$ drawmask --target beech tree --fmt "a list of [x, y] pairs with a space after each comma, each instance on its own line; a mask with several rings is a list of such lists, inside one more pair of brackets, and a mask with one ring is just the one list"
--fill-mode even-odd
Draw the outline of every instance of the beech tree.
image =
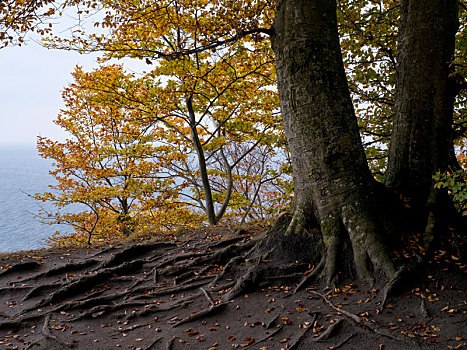
[[[411, 225], [424, 227], [432, 210], [433, 174], [446, 168], [452, 146], [452, 118], [454, 99], [458, 91], [450, 78], [455, 36], [458, 25], [458, 5], [456, 0], [401, 1], [397, 59], [393, 57], [396, 67], [395, 116], [390, 145], [390, 155], [384, 184], [375, 180], [368, 166], [350, 93], [339, 40], [336, 0], [280, 0], [276, 2], [243, 0], [221, 4], [217, 1], [181, 1], [135, 2], [117, 1], [105, 2], [106, 16], [97, 25], [108, 31], [103, 34], [76, 32], [69, 38], [56, 38], [49, 42], [52, 47], [78, 50], [82, 52], [104, 52], [103, 59], [126, 57], [154, 60], [163, 59], [173, 60], [200, 53], [224, 49], [233, 43], [250, 38], [246, 48], [264, 44], [266, 35], [270, 38], [275, 57], [281, 112], [293, 165], [295, 202], [292, 214], [278, 221], [276, 227], [259, 242], [254, 253], [258, 257], [230, 293], [234, 295], [263, 276], [260, 264], [265, 256], [270, 256], [272, 265], [282, 262], [306, 261], [317, 266], [311, 276], [320, 274], [330, 283], [335, 282], [339, 271], [351, 274], [355, 272], [361, 280], [372, 282], [379, 271], [394, 284], [404, 269], [397, 266], [391, 253], [390, 243], [397, 240], [394, 215], [398, 215], [399, 202], [394, 189], [409, 201], [409, 206], [417, 213]], [[166, 35], [178, 35], [179, 27], [192, 34], [191, 38], [181, 38], [182, 45], [175, 47], [165, 42]], [[340, 7], [345, 8], [347, 2], [342, 2]]]
[[[363, 151], [345, 77], [338, 39], [335, 1], [304, 2], [300, 1], [279, 2], [276, 12], [272, 41], [275, 54], [279, 88], [285, 130], [293, 159], [295, 181], [296, 205], [294, 215], [285, 235], [297, 235], [312, 224], [319, 227], [323, 249], [322, 265], [328, 281], [332, 281], [337, 270], [339, 251], [342, 247], [342, 227], [348, 233], [356, 270], [360, 279], [372, 281], [375, 270], [383, 270], [387, 277], [396, 280], [399, 275], [388, 248], [389, 232], [382, 205], [385, 190], [371, 176]], [[396, 114], [390, 148], [390, 157], [387, 173], [387, 183], [406, 183], [406, 190], [417, 192], [424, 208], [432, 185], [431, 177], [448, 157], [454, 95], [449, 83], [449, 67], [454, 51], [454, 40], [458, 24], [457, 1], [403, 1], [401, 8], [398, 72], [396, 90]], [[422, 103], [428, 110], [418, 110]], [[431, 63], [435, 51], [436, 64]], [[397, 172], [396, 166], [407, 171]], [[421, 91], [415, 85], [418, 81]], [[420, 220], [426, 220], [425, 214]]]
[[[140, 76], [127, 72], [119, 65], [102, 66], [88, 73], [78, 67], [73, 74], [75, 82], [65, 89], [63, 96], [65, 107], [55, 122], [67, 132], [70, 137], [64, 144], [39, 136], [38, 147], [40, 155], [54, 160], [52, 174], [59, 184], [50, 186], [53, 191], [34, 195], [36, 200], [53, 202], [60, 210], [57, 214], [41, 213], [46, 222], [68, 224], [76, 229], [76, 234], [64, 235], [58, 232], [49, 240], [52, 245], [89, 243], [92, 237], [114, 239], [151, 229], [155, 231], [174, 231], [174, 224], [179, 228], [199, 224], [205, 216], [211, 225], [217, 224], [225, 214], [231, 219], [261, 218], [265, 220], [282, 209], [287, 202], [287, 193], [281, 194], [277, 186], [284, 177], [281, 167], [283, 160], [273, 159], [284, 136], [277, 127], [278, 117], [270, 112], [277, 100], [277, 92], [266, 90], [250, 101], [246, 95], [272, 81], [271, 62], [259, 60], [258, 65], [241, 66], [241, 59], [247, 52], [233, 48], [234, 53], [223, 54], [222, 59], [208, 62], [200, 54], [195, 62], [185, 58], [183, 62], [166, 61], [148, 73]], [[81, 203], [81, 208], [67, 213], [67, 206]], [[163, 212], [165, 219], [159, 219]]]
[[24, 38], [27, 33], [36, 31], [40, 34], [44, 34], [50, 32], [52, 26], [42, 26], [41, 19], [47, 20], [50, 16], [54, 15], [56, 9], [54, 5], [54, 0], [41, 0], [27, 1], [19, 3], [14, 0], [7, 0], [0, 2], [0, 49], [9, 45], [16, 45], [21, 46], [24, 42]]
[[[129, 81], [118, 66], [109, 66], [91, 73], [85, 73], [78, 67], [73, 74], [75, 82], [64, 90], [63, 97], [66, 106], [54, 122], [68, 132], [68, 139], [62, 143], [38, 136], [38, 151], [42, 157], [53, 160], [53, 169], [50, 173], [58, 183], [49, 186], [51, 191], [34, 194], [34, 199], [41, 201], [49, 201], [57, 208], [57, 212], [40, 212], [44, 222], [50, 224], [66, 224], [74, 227], [75, 233], [71, 234], [56, 233], [48, 240], [54, 245], [89, 243], [92, 237], [103, 240], [126, 236], [141, 228], [151, 218], [155, 222], [160, 215], [166, 216], [166, 221], [158, 224], [170, 225], [174, 220], [180, 228], [191, 223], [200, 223], [198, 215], [187, 210], [187, 205], [179, 201], [179, 194], [169, 190], [174, 184], [174, 179], [158, 176], [159, 172], [169, 163], [184, 155], [167, 152], [166, 145], [154, 143], [153, 128], [149, 128], [144, 119], [140, 118], [136, 102], [123, 104], [113, 95], [99, 93], [102, 86], [99, 82], [118, 87]], [[132, 89], [135, 95], [142, 93], [136, 89]]]

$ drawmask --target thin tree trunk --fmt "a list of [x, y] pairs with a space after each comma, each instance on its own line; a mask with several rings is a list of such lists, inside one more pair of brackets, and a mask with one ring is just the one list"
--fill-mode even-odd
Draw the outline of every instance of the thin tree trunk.
[[211, 188], [208, 176], [205, 156], [203, 151], [201, 142], [200, 142], [196, 128], [196, 124], [195, 113], [193, 108], [192, 99], [192, 95], [186, 99], [186, 103], [189, 114], [190, 122], [190, 127], [192, 139], [193, 144], [196, 150], [198, 157], [198, 164], [202, 182], [205, 201], [206, 214], [208, 218], [210, 225], [217, 225], [217, 220], [215, 212]]
[[232, 167], [229, 163], [223, 151], [222, 147], [220, 148], [220, 152], [222, 159], [223, 159], [227, 174], [227, 188], [223, 203], [216, 216], [216, 222], [219, 222], [223, 216], [229, 204], [233, 188], [233, 184]]

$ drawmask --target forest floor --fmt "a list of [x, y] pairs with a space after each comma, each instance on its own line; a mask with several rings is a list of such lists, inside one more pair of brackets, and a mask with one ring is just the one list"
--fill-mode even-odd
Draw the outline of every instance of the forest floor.
[[[232, 230], [199, 230], [177, 239], [84, 248], [50, 249], [0, 255], [0, 349], [145, 349], [259, 349], [263, 350], [286, 349], [456, 349], [467, 348], [467, 300], [465, 280], [467, 269], [460, 253], [438, 250], [425, 266], [424, 270], [413, 278], [410, 285], [388, 300], [385, 308], [381, 309], [382, 287], [371, 288], [364, 284], [344, 283], [337, 288], [330, 288], [323, 284], [310, 284], [295, 293], [296, 281], [286, 285], [280, 280], [229, 300], [225, 297], [237, 279], [235, 274], [229, 275], [230, 266], [225, 266], [234, 254], [241, 255], [251, 249], [255, 234], [235, 234]], [[234, 265], [242, 266], [248, 263], [238, 257]]]

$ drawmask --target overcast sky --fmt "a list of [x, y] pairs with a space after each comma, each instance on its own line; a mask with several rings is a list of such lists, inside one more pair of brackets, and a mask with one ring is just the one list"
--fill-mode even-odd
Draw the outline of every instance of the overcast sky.
[[[75, 52], [48, 50], [33, 42], [29, 42], [26, 46], [18, 47], [8, 47], [0, 50], [0, 144], [26, 144], [35, 145], [37, 135], [46, 136], [56, 140], [63, 140], [66, 135], [53, 121], [62, 107], [61, 92], [72, 80], [71, 73], [76, 65], [82, 65], [87, 72], [98, 66], [95, 60], [96, 56], [86, 55], [80, 55]], [[147, 69], [147, 66], [140, 61], [126, 61], [125, 66], [135, 70]]]
[[0, 50], [0, 77], [1, 81], [0, 88], [0, 144], [35, 144], [37, 135], [63, 140], [65, 135], [63, 131], [53, 123], [62, 105], [61, 98], [61, 90], [71, 82], [71, 74], [76, 64], [84, 66], [87, 70], [97, 66], [94, 57], [87, 55], [82, 56], [76, 53], [52, 50], [48, 50], [31, 41], [27, 46], [17, 47], [8, 47]]

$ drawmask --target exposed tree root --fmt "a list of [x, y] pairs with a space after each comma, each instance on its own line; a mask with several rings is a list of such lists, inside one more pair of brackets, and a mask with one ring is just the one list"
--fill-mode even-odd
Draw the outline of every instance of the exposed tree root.
[[325, 263], [325, 259], [321, 259], [319, 263], [312, 271], [305, 275], [294, 290], [292, 294], [296, 294], [304, 286], [311, 280], [317, 277], [317, 276], [321, 271], [324, 266]]
[[281, 314], [277, 314], [277, 315], [273, 317], [270, 321], [267, 322], [265, 326], [266, 326], [266, 329], [270, 329], [275, 323], [279, 317], [280, 315]]
[[109, 312], [115, 311], [118, 308], [112, 305], [98, 305], [89, 309], [85, 312], [80, 315], [77, 316], [70, 319], [69, 318], [69, 322], [75, 322], [82, 319], [91, 318], [95, 318]]
[[205, 289], [201, 288], [200, 289], [206, 297], [208, 300], [210, 304], [210, 308], [211, 307], [214, 305], [214, 301], [213, 300], [209, 294]]
[[126, 262], [118, 266], [111, 268], [107, 268], [99, 270], [94, 274], [85, 276], [69, 284], [64, 286], [57, 291], [53, 293], [47, 298], [38, 303], [35, 308], [42, 307], [46, 305], [75, 295], [81, 293], [88, 288], [93, 287], [105, 281], [114, 275], [125, 271], [126, 273], [138, 270], [143, 265], [142, 261], [132, 261], [130, 262]]
[[121, 327], [120, 332], [128, 332], [142, 327], [146, 327], [149, 325], [147, 324], [137, 324], [130, 326], [131, 327], [122, 328]]
[[24, 296], [22, 300], [23, 302], [36, 296], [43, 294], [48, 290], [52, 290], [58, 286], [63, 286], [63, 284], [58, 281], [53, 282], [55, 283], [40, 285], [36, 287], [35, 287]]
[[383, 295], [380, 308], [383, 309], [385, 306], [388, 298], [391, 294], [400, 284], [402, 282], [407, 271], [405, 267], [401, 267], [394, 275], [392, 279], [388, 282], [383, 291]]
[[[121, 328], [119, 333], [131, 331], [149, 325], [148, 317], [155, 315], [159, 320], [164, 319], [175, 328], [187, 323], [210, 317], [225, 310], [230, 300], [245, 292], [273, 284], [270, 289], [275, 290], [288, 281], [299, 282], [294, 290], [287, 288], [288, 296], [298, 293], [314, 278], [326, 277], [333, 282], [338, 267], [336, 262], [341, 243], [333, 238], [326, 238], [324, 243], [314, 242], [310, 233], [303, 231], [298, 240], [311, 239], [313, 244], [310, 252], [300, 252], [300, 258], [293, 258], [296, 252], [288, 245], [292, 237], [284, 236], [285, 228], [280, 234], [274, 231], [267, 235], [246, 240], [250, 237], [236, 237], [215, 243], [203, 241], [181, 245], [161, 243], [142, 244], [121, 249], [113, 247], [99, 252], [83, 262], [65, 264], [46, 271], [39, 271], [18, 282], [33, 281], [38, 286], [17, 286], [14, 290], [21, 291], [20, 296], [24, 295], [25, 306], [17, 306], [11, 310], [18, 312], [15, 316], [0, 315], [0, 329], [19, 329], [44, 319], [44, 337], [59, 343], [64, 349], [72, 346], [55, 337], [49, 329], [50, 315], [55, 315], [66, 324], [86, 319], [89, 324], [104, 316], [125, 320], [125, 328]], [[406, 341], [381, 332], [377, 328], [360, 317], [336, 306], [324, 295], [314, 291], [308, 293], [321, 299], [332, 309], [350, 319], [361, 327], [382, 336], [398, 341]], [[282, 313], [278, 312], [267, 322], [262, 324], [268, 334], [256, 336], [256, 341], [242, 348], [252, 348], [287, 328], [280, 321]], [[296, 331], [288, 345], [288, 349], [297, 348], [317, 318], [317, 313], [310, 314], [302, 313], [300, 322], [311, 319], [310, 323]], [[181, 319], [179, 315], [171, 317], [175, 313], [186, 308], [191, 304], [204, 298], [208, 301], [206, 308]], [[311, 341], [324, 341], [330, 338], [345, 319], [339, 319], [318, 336], [310, 337]], [[386, 286], [383, 296], [383, 307], [388, 296], [399, 283], [403, 272], [401, 268]], [[145, 349], [161, 348], [162, 337], [156, 337]], [[305, 221], [297, 217], [292, 230], [304, 230]], [[331, 236], [338, 226], [337, 221], [326, 224]], [[176, 348], [175, 338], [167, 338], [166, 349]], [[333, 348], [344, 346], [353, 335]], [[68, 272], [72, 278], [62, 278], [54, 281], [48, 277], [69, 277]], [[42, 265], [32, 264], [29, 268], [33, 271]], [[269, 312], [276, 309], [280, 306], [272, 304]], [[315, 258], [312, 262], [306, 259], [311, 255]], [[282, 224], [290, 222], [290, 216]], [[163, 247], [164, 254], [159, 253]]]
[[245, 272], [235, 285], [229, 292], [226, 296], [226, 300], [231, 300], [240, 294], [244, 292], [253, 286], [258, 282], [260, 277], [260, 273], [258, 267], [262, 262], [262, 261], [267, 259], [269, 255], [273, 250], [273, 248], [266, 253], [262, 254], [255, 258], [248, 261], [249, 266], [246, 273]]
[[166, 346], [166, 350], [171, 350], [173, 346], [174, 340], [175, 342], [176, 337], [172, 337], [167, 343]]
[[317, 315], [317, 313], [315, 313], [310, 321], [309, 320], [310, 323], [308, 327], [304, 328], [303, 329], [302, 333], [290, 344], [289, 345], [288, 349], [292, 350], [296, 348], [309, 330], [313, 328], [313, 323], [315, 322]]
[[207, 316], [210, 316], [219, 312], [225, 308], [228, 304], [226, 303], [221, 303], [210, 306], [209, 308], [196, 313], [197, 314], [192, 314], [181, 320], [175, 323], [172, 327], [177, 327], [180, 325], [190, 322], [195, 321]]
[[278, 333], [283, 329], [282, 325], [281, 325], [278, 327], [273, 331], [269, 334], [268, 334], [262, 338], [245, 347], [244, 348], [244, 349], [248, 349], [259, 344], [272, 337]]
[[331, 348], [334, 350], [339, 348], [344, 345], [352, 338], [357, 334], [355, 333], [353, 333], [347, 337], [342, 341], [336, 345], [332, 347], [328, 347]]
[[75, 347], [74, 346], [74, 344], [72, 343], [67, 342], [60, 339], [51, 333], [49, 328], [50, 314], [48, 314], [45, 318], [44, 323], [42, 329], [42, 333], [45, 338], [51, 339], [57, 342], [63, 346], [67, 348]]
[[187, 306], [192, 303], [199, 297], [200, 293], [199, 294], [195, 294], [185, 299], [180, 299], [179, 301], [169, 304], [159, 305], [155, 304], [151, 305], [143, 310], [135, 313], [127, 317], [127, 320], [134, 319], [146, 316], [154, 312], [161, 312], [170, 311], [176, 309], [183, 309]]
[[240, 245], [237, 244], [229, 245], [226, 247], [213, 254], [205, 256], [202, 256], [193, 260], [189, 265], [200, 265], [205, 263], [214, 264], [221, 264], [227, 262], [234, 256], [236, 256], [241, 253], [254, 247], [261, 237], [258, 237]]
[[425, 318], [429, 318], [430, 316], [429, 312], [427, 311], [424, 299], [422, 299], [420, 306], [420, 311], [421, 315]]
[[13, 288], [14, 289], [16, 293], [17, 292], [34, 288], [33, 286], [18, 286], [14, 285], [16, 286], [11, 286], [0, 288], [0, 296], [4, 295], [5, 294], [10, 294]]
[[90, 256], [90, 258], [94, 258], [100, 256], [102, 256], [107, 253], [113, 251], [118, 250], [118, 247], [112, 245], [108, 247], [98, 251]]
[[214, 279], [216, 277], [214, 276], [202, 276], [204, 277], [200, 277], [194, 282], [189, 283], [173, 287], [163, 288], [165, 289], [156, 290], [152, 292], [152, 296], [160, 296], [172, 294], [177, 292], [186, 291], [191, 289], [195, 289], [205, 285], [207, 283], [206, 280]]
[[130, 246], [122, 251], [117, 253], [112, 256], [112, 258], [104, 262], [99, 268], [109, 268], [117, 266], [121, 264], [135, 259], [135, 257], [143, 255], [154, 251], [160, 248], [167, 248], [176, 246], [174, 243], [156, 242], [157, 243], [141, 244]]
[[235, 244], [238, 242], [242, 241], [244, 242], [249, 238], [251, 238], [247, 235], [239, 235], [239, 236], [232, 238], [219, 241], [206, 247], [207, 250], [212, 250], [221, 248]]
[[18, 263], [5, 270], [4, 270], [0, 273], [0, 277], [4, 277], [15, 273], [24, 273], [28, 271], [32, 271], [41, 267], [41, 264], [36, 261], [27, 261], [29, 262], [24, 262]]
[[157, 343], [163, 339], [163, 337], [157, 337], [150, 345], [145, 348], [145, 350], [149, 350], [153, 349], [153, 348]]
[[37, 280], [43, 277], [50, 277], [62, 274], [67, 272], [76, 271], [89, 268], [97, 265], [100, 261], [93, 259], [86, 259], [86, 260], [79, 262], [70, 263], [60, 266], [53, 268], [42, 273], [37, 274], [21, 280], [22, 283], [32, 280]]
[[333, 309], [342, 314], [350, 318], [354, 321], [360, 326], [369, 330], [377, 334], [391, 339], [396, 341], [405, 343], [409, 343], [413, 345], [417, 345], [419, 347], [416, 343], [409, 341], [403, 338], [393, 336], [389, 334], [384, 333], [380, 331], [376, 328], [366, 323], [358, 316], [354, 314], [342, 309], [335, 306], [323, 295], [317, 292], [313, 291], [308, 292], [312, 294], [321, 297], [324, 302]]
[[220, 280], [228, 273], [232, 270], [239, 267], [238, 266], [245, 260], [244, 254], [243, 256], [237, 256], [232, 258], [224, 267], [221, 273], [217, 275], [215, 279], [209, 284], [209, 287], [213, 286]]

